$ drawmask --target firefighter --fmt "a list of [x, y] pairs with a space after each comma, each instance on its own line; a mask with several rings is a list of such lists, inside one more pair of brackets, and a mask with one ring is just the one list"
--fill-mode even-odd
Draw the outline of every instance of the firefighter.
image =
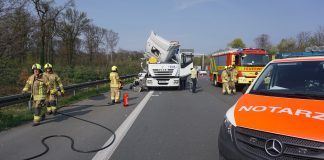
[[121, 81], [120, 81], [117, 69], [117, 66], [112, 66], [111, 71], [109, 76], [110, 82], [111, 98], [111, 103], [109, 104], [120, 103], [119, 100], [120, 92], [119, 90], [121, 86]]
[[191, 68], [191, 73], [192, 87], [192, 92], [195, 93], [196, 91], [197, 77], [198, 77], [197, 70], [195, 68]]
[[25, 87], [24, 87], [22, 92], [25, 93], [27, 93], [31, 88], [31, 98], [33, 102], [34, 113], [33, 126], [36, 126], [40, 124], [41, 119], [44, 119], [45, 117], [45, 113], [42, 113], [42, 109], [45, 104], [46, 95], [48, 94], [49, 90], [48, 91], [49, 85], [49, 80], [47, 76], [43, 74], [42, 73], [41, 65], [36, 63], [37, 64], [32, 65], [33, 75], [30, 76], [27, 81]]
[[[64, 88], [60, 78], [57, 74], [53, 72], [53, 66], [49, 63], [48, 63], [44, 65], [45, 73], [45, 74], [49, 79], [50, 83], [49, 90], [50, 91], [46, 98], [47, 114], [49, 115], [53, 113], [53, 115], [56, 115], [57, 107], [56, 101], [58, 96], [60, 95], [63, 96], [64, 94]], [[60, 90], [57, 89], [58, 85], [60, 89]]]
[[228, 66], [225, 66], [225, 68], [222, 72], [221, 76], [222, 80], [222, 92], [225, 96], [226, 92], [227, 94], [231, 94], [231, 92], [229, 88], [230, 74]]
[[230, 65], [230, 76], [229, 87], [232, 93], [235, 94], [236, 94], [236, 88], [235, 84], [237, 83], [237, 78], [238, 72], [235, 67], [235, 65], [231, 66], [233, 65]]

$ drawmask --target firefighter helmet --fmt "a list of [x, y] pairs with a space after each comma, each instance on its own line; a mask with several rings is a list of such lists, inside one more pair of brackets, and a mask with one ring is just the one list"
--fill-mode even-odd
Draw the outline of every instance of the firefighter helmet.
[[111, 70], [113, 71], [117, 71], [117, 66], [112, 66]]
[[40, 64], [36, 63], [32, 65], [32, 70], [36, 69], [41, 70], [42, 69]]
[[53, 68], [51, 64], [50, 63], [46, 63], [44, 66], [44, 69], [51, 68]]

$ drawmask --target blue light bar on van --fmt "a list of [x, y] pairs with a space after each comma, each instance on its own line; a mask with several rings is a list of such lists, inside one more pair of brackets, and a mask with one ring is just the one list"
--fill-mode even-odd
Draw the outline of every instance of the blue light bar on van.
[[319, 51], [321, 52], [294, 52], [284, 53], [280, 53], [276, 54], [276, 59], [286, 58], [295, 57], [302, 57], [317, 56], [324, 56], [324, 51]]

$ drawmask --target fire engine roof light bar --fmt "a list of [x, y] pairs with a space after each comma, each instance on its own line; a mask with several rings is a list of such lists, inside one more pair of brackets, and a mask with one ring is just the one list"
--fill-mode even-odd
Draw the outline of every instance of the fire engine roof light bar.
[[227, 48], [229, 49], [225, 49], [225, 50], [213, 53], [212, 56], [222, 55], [225, 54], [237, 52], [239, 53], [240, 52], [252, 50], [254, 50], [254, 52], [257, 51], [265, 51], [264, 49], [256, 48]]

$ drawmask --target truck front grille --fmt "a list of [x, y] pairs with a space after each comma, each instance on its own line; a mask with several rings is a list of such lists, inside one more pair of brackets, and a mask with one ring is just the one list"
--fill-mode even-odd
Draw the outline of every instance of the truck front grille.
[[153, 69], [153, 71], [156, 77], [157, 76], [172, 76], [172, 74], [174, 70], [175, 69]]
[[[292, 137], [275, 134], [263, 132], [244, 128], [237, 127], [235, 130], [235, 136], [237, 147], [243, 152], [248, 154], [256, 159], [277, 160], [317, 160], [324, 159], [324, 143], [315, 141], [308, 140]], [[275, 139], [280, 141], [283, 147], [283, 153], [277, 156], [272, 156], [267, 153], [265, 147], [267, 140], [271, 139]]]

